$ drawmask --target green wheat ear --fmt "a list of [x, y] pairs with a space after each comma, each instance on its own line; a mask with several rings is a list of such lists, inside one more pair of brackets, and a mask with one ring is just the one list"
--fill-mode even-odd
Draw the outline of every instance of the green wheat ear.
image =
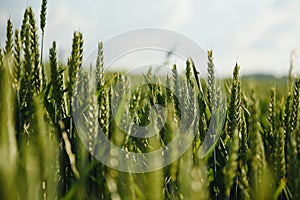
[[96, 82], [96, 88], [98, 95], [98, 99], [99, 109], [98, 111], [100, 126], [105, 134], [109, 136], [110, 127], [109, 129], [110, 111], [110, 97], [109, 93], [110, 87], [105, 84], [104, 68], [103, 47], [103, 43], [99, 41], [98, 46], [98, 50], [96, 64], [96, 72], [95, 76]]
[[71, 56], [68, 59], [68, 91], [69, 107], [70, 105], [69, 111], [69, 115], [71, 115], [71, 104], [73, 92], [77, 75], [80, 69], [82, 64], [83, 54], [83, 41], [82, 34], [79, 32], [74, 32], [73, 39]]
[[22, 53], [22, 44], [20, 32], [17, 30], [15, 30], [15, 34], [14, 49], [14, 66], [13, 73], [14, 85], [15, 89], [19, 90], [20, 88], [20, 83], [22, 68], [22, 57], [21, 59]]
[[[284, 126], [286, 139], [285, 140], [285, 152], [289, 152], [289, 143], [291, 135], [292, 134], [294, 130], [296, 130], [299, 125], [299, 113], [300, 85], [300, 78], [297, 78], [294, 84], [294, 86], [292, 90], [292, 94], [290, 93], [288, 94], [285, 106]], [[289, 154], [286, 154], [286, 160], [288, 164], [287, 168], [289, 168]]]
[[250, 131], [249, 136], [251, 156], [249, 162], [250, 160], [251, 165], [249, 166], [250, 168], [250, 173], [251, 197], [256, 198], [254, 199], [261, 198], [262, 198], [264, 194], [263, 192], [259, 192], [263, 182], [265, 173], [266, 166], [265, 159], [265, 153], [264, 146], [262, 138], [262, 136], [259, 130], [258, 115], [258, 103], [256, 99], [257, 99], [253, 91], [252, 91], [250, 96], [251, 102], [249, 106], [249, 111], [250, 109], [251, 116], [249, 120], [250, 127], [249, 128]]
[[249, 200], [250, 200], [250, 194], [249, 187], [250, 189], [249, 182], [246, 169], [247, 169], [246, 165], [244, 164], [242, 163], [244, 162], [239, 162], [239, 172], [238, 176], [239, 180], [238, 185], [241, 192], [242, 198], [242, 199]]
[[56, 110], [55, 115], [55, 119], [54, 121], [56, 122], [63, 117], [63, 112], [64, 114], [63, 108], [64, 104], [63, 97], [64, 90], [63, 92], [63, 69], [58, 67], [57, 57], [56, 48], [56, 44], [57, 43], [53, 42], [49, 53], [50, 65], [51, 79], [50, 84], [52, 88], [52, 95], [54, 100], [55, 110]]
[[21, 110], [27, 109], [31, 112], [31, 106], [33, 101], [32, 99], [34, 91], [34, 87], [32, 83], [32, 71], [33, 65], [31, 47], [31, 37], [30, 39], [31, 31], [29, 25], [27, 24], [25, 28], [24, 48], [23, 47], [24, 55], [24, 62], [23, 60], [24, 70], [21, 78], [20, 93], [20, 97], [21, 103], [20, 101]]
[[173, 95], [174, 107], [176, 117], [180, 118], [179, 117], [181, 113], [180, 112], [178, 99], [180, 98], [181, 91], [179, 85], [180, 87], [180, 78], [178, 73], [177, 66], [174, 64], [172, 68], [173, 85], [174, 87], [175, 95]]
[[10, 18], [7, 22], [6, 38], [5, 53], [6, 57], [10, 57], [12, 55], [13, 47], [13, 26]]
[[46, 23], [46, 19], [47, 5], [47, 0], [43, 0], [42, 2], [40, 16], [40, 27], [42, 31], [42, 34], [44, 34], [44, 31]]
[[193, 64], [194, 66], [193, 61], [190, 57], [186, 62], [186, 78], [188, 85], [192, 86], [194, 85], [192, 81], [192, 66]]
[[40, 27], [42, 31], [41, 48], [41, 54], [40, 58], [41, 68], [41, 74], [43, 78], [42, 83], [43, 84], [45, 84], [45, 69], [43, 63], [43, 54], [44, 38], [44, 31], [46, 24], [46, 20], [47, 4], [47, 0], [43, 0], [42, 2], [40, 16]]
[[230, 150], [228, 157], [228, 160], [225, 167], [223, 171], [224, 174], [225, 188], [226, 186], [225, 193], [226, 196], [229, 200], [231, 188], [234, 183], [235, 178], [237, 173], [238, 164], [238, 160], [239, 142], [239, 133], [238, 129], [234, 129], [236, 130], [233, 132], [231, 143]]
[[277, 111], [276, 102], [276, 92], [275, 88], [272, 88], [271, 90], [269, 106], [268, 107], [267, 125], [265, 137], [266, 138], [268, 139], [265, 141], [266, 145], [266, 154], [268, 155], [267, 160], [272, 163], [274, 162], [274, 158], [278, 155], [274, 154], [274, 150], [275, 146], [276, 138], [275, 132], [277, 131], [277, 116], [276, 109]]
[[289, 146], [288, 158], [289, 158], [288, 162], [287, 173], [288, 186], [292, 194], [295, 199], [299, 199], [300, 195], [300, 194], [298, 189], [300, 185], [299, 179], [300, 181], [298, 170], [299, 172], [300, 165], [300, 161], [298, 157], [299, 151], [297, 148], [297, 134], [299, 134], [299, 129], [298, 132], [296, 130], [290, 137]]
[[239, 69], [240, 69], [239, 65], [236, 64], [235, 68], [234, 68], [232, 85], [231, 88], [231, 92], [230, 101], [228, 109], [228, 130], [227, 134], [231, 137], [233, 135], [235, 128], [239, 126], [240, 120], [240, 107], [241, 99], [240, 90], [240, 86]]
[[25, 10], [23, 17], [21, 28], [21, 32], [20, 30], [21, 35], [21, 39], [23, 42], [26, 36], [25, 33], [26, 35], [26, 27], [28, 23], [29, 19], [29, 15], [28, 10], [29, 12], [29, 8], [28, 6]]
[[291, 93], [288, 93], [287, 96], [284, 107], [284, 127], [287, 141], [286, 139], [286, 146], [287, 148], [287, 144], [289, 140], [289, 136], [291, 131], [291, 122], [290, 124], [291, 118], [291, 111], [292, 97]]
[[42, 72], [40, 64], [40, 56], [38, 38], [38, 33], [37, 29], [36, 24], [34, 13], [30, 7], [29, 8], [28, 14], [29, 16], [29, 23], [31, 30], [31, 41], [32, 47], [31, 45], [32, 50], [33, 68], [33, 83], [35, 87], [34, 90], [34, 91], [37, 95], [40, 91], [43, 84], [43, 79]]
[[248, 138], [248, 133], [246, 117], [245, 118], [246, 113], [242, 111], [241, 116], [241, 134], [240, 150], [240, 154], [239, 158], [242, 163], [242, 165], [247, 165], [247, 154], [249, 153]]
[[104, 43], [100, 42], [98, 44], [98, 50], [96, 64], [96, 72], [95, 77], [96, 79], [97, 91], [99, 91], [103, 88], [104, 84], [104, 66], [103, 49], [103, 44]]
[[182, 91], [185, 98], [185, 106], [189, 111], [193, 112], [194, 108], [195, 108], [195, 104], [194, 100], [196, 95], [195, 94], [194, 89], [195, 89], [193, 80], [192, 79], [192, 69], [195, 68], [194, 63], [192, 59], [193, 58], [189, 58], [186, 62], [186, 85], [183, 85], [187, 87], [183, 87], [183, 91]]
[[274, 136], [273, 135], [276, 129], [276, 92], [275, 88], [272, 88], [271, 90], [271, 94], [270, 98], [268, 118], [266, 119], [268, 119], [269, 131], [270, 136]]
[[292, 103], [291, 108], [291, 119], [290, 117], [291, 123], [291, 131], [296, 130], [299, 124], [299, 113], [300, 95], [300, 78], [297, 78], [294, 84], [293, 93]]
[[207, 87], [208, 104], [211, 111], [213, 112], [213, 111], [216, 107], [216, 89], [215, 72], [215, 66], [213, 60], [213, 54], [212, 50], [211, 50], [207, 52], [208, 56], [207, 71], [208, 72], [207, 79], [208, 84]]
[[[282, 127], [274, 133], [276, 133], [275, 141], [274, 156], [274, 161], [275, 167], [274, 165], [275, 177], [276, 184], [277, 184], [281, 183], [279, 182], [284, 179], [286, 174], [285, 155], [284, 149], [285, 141], [284, 129]], [[277, 187], [280, 185], [276, 185]]]

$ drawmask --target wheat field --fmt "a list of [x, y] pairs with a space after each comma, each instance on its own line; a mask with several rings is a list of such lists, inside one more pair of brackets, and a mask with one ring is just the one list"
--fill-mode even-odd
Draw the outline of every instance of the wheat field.
[[[121, 72], [106, 73], [104, 69], [102, 41], [98, 45], [98, 54], [94, 74], [83, 66], [83, 33], [74, 31], [71, 56], [63, 64], [57, 60], [56, 41], [49, 50], [49, 61], [43, 62], [43, 49], [44, 32], [46, 24], [47, 0], [42, 0], [39, 24], [37, 24], [37, 17], [29, 6], [25, 10], [21, 27], [15, 28], [8, 19], [5, 43], [0, 49], [0, 199], [126, 199], [131, 200], [154, 199], [289, 199], [300, 199], [300, 175], [300, 77], [290, 75], [287, 79], [269, 83], [252, 80], [244, 80], [240, 76], [238, 63], [234, 66], [232, 79], [220, 80], [215, 78], [215, 69], [212, 51], [207, 51], [207, 77], [198, 77], [192, 58], [186, 60], [185, 73], [179, 73], [176, 64], [172, 68], [172, 74], [165, 79], [161, 79], [150, 71], [139, 78], [147, 82], [156, 82], [145, 88], [133, 88], [129, 76]], [[137, 173], [121, 171], [106, 165], [95, 158], [98, 146], [102, 144], [97, 138], [97, 132], [100, 128], [108, 139], [125, 151], [138, 153], [149, 152], [165, 147], [172, 141], [179, 123], [187, 117], [179, 105], [181, 98], [185, 110], [198, 116], [190, 125], [196, 127], [191, 130], [195, 136], [192, 142], [183, 155], [169, 165], [151, 172]], [[126, 133], [135, 131], [127, 122], [129, 114], [135, 125], [142, 126], [148, 124], [152, 116], [147, 111], [154, 103], [166, 106], [166, 121], [155, 136], [147, 138], [130, 137]], [[225, 119], [220, 128], [220, 135], [205, 156], [200, 156], [200, 149], [216, 109], [225, 114]], [[84, 129], [86, 133], [86, 144], [82, 143], [75, 125], [74, 113], [84, 116]], [[220, 96], [219, 82], [223, 83], [226, 96], [225, 102]], [[95, 80], [94, 88], [90, 86], [90, 78]], [[173, 92], [160, 85], [165, 85], [177, 92]], [[177, 91], [179, 83], [183, 87]], [[124, 129], [119, 128], [120, 123]]]

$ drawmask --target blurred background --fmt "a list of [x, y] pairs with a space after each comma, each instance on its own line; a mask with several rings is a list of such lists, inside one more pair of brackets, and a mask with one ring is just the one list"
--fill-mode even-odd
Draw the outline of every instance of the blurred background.
[[[190, 38], [207, 50], [213, 49], [218, 72], [223, 76], [230, 76], [236, 61], [240, 64], [242, 75], [255, 74], [269, 74], [280, 77], [288, 75], [291, 57], [293, 58], [294, 72], [300, 74], [300, 50], [296, 49], [300, 47], [300, 0], [262, 0], [243, 1], [237, 0], [221, 1], [213, 0], [209, 1], [189, 0], [154, 0], [150, 1], [130, 0], [115, 0], [111, 1], [97, 0], [48, 0], [47, 19], [44, 49], [46, 59], [52, 40], [57, 41], [59, 59], [62, 63], [66, 63], [71, 50], [73, 30], [82, 31], [85, 42], [84, 55], [87, 55], [97, 47], [97, 42], [107, 40], [117, 34], [134, 29], [147, 27], [166, 28], [180, 33]], [[31, 6], [36, 15], [36, 19], [39, 20], [41, 0], [0, 0], [0, 42], [3, 47], [5, 43], [6, 23], [10, 17], [15, 28], [20, 29], [25, 6]]]

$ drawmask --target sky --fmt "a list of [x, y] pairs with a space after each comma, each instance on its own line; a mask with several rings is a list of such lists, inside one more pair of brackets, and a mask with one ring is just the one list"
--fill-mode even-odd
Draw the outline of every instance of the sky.
[[[219, 74], [226, 76], [230, 76], [236, 61], [240, 65], [242, 74], [264, 73], [279, 76], [287, 75], [290, 63], [291, 52], [294, 51], [293, 57], [295, 68], [294, 73], [300, 73], [300, 0], [251, 0], [246, 1], [234, 0], [221, 1], [213, 0], [208, 1], [198, 0], [153, 0], [149, 1], [133, 0], [48, 0], [47, 16], [44, 48], [46, 57], [52, 42], [56, 40], [60, 61], [65, 63], [71, 50], [73, 31], [79, 31], [83, 33], [84, 42], [84, 54], [87, 55], [97, 47], [97, 41], [107, 41], [114, 36], [131, 30], [148, 27], [160, 28], [175, 31], [188, 37], [206, 50], [212, 49], [214, 53], [216, 68]], [[0, 44], [4, 47], [7, 21], [10, 17], [15, 27], [20, 29], [24, 10], [27, 6], [31, 6], [38, 21], [39, 16], [41, 0], [0, 0]]]

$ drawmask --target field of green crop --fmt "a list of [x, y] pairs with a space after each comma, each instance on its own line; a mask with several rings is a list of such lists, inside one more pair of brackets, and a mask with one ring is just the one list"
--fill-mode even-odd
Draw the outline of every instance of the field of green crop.
[[[300, 104], [300, 78], [291, 75], [286, 79], [267, 81], [244, 79], [239, 75], [240, 66], [236, 64], [233, 71], [233, 77], [229, 80], [216, 80], [212, 50], [207, 52], [207, 77], [199, 77], [192, 59], [187, 59], [185, 74], [179, 73], [175, 64], [172, 69], [172, 75], [163, 80], [150, 71], [141, 78], [147, 83], [145, 87], [134, 88], [129, 76], [123, 73], [105, 73], [103, 62], [103, 49], [101, 41], [98, 46], [98, 55], [94, 73], [90, 73], [83, 65], [83, 34], [74, 31], [71, 55], [63, 65], [58, 62], [55, 41], [49, 51], [49, 62], [43, 62], [43, 42], [46, 20], [47, 0], [43, 0], [40, 15], [40, 24], [37, 24], [37, 17], [29, 6], [25, 9], [22, 25], [18, 30], [8, 19], [5, 43], [0, 50], [0, 199], [110, 199], [114, 200], [173, 199], [195, 200], [204, 199], [300, 199]], [[195, 137], [185, 153], [169, 165], [151, 172], [135, 173], [117, 170], [119, 162], [110, 167], [95, 159], [96, 154], [101, 156], [113, 156], [113, 152], [108, 149], [103, 153], [96, 151], [103, 144], [97, 136], [99, 128], [110, 141], [128, 153], [133, 152], [141, 154], [163, 148], [171, 142], [182, 121], [189, 119], [181, 106], [194, 117], [188, 125], [193, 128], [189, 129]], [[134, 137], [127, 133], [135, 134], [134, 126], [128, 126], [128, 120], [132, 120], [135, 125], [144, 126], [154, 121], [152, 117], [161, 118], [161, 113], [149, 114], [149, 108], [155, 104], [163, 105], [166, 109], [166, 121], [153, 137], [145, 138]], [[213, 131], [221, 132], [206, 154], [201, 156], [201, 147], [212, 120], [218, 118], [217, 112], [225, 112], [225, 123], [219, 123]], [[82, 143], [75, 125], [74, 114], [84, 116], [84, 127], [87, 143]], [[226, 101], [220, 97], [223, 90], [226, 95]], [[95, 79], [94, 88], [90, 83], [90, 79]], [[167, 85], [170, 91], [161, 85]], [[159, 124], [153, 124], [157, 129]]]

